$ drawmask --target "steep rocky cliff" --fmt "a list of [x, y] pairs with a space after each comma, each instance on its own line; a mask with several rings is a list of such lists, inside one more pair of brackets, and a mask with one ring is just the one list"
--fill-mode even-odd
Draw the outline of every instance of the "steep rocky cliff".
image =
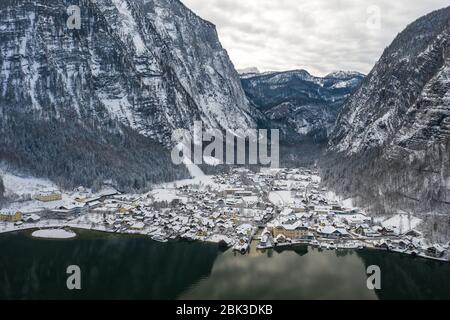
[[380, 210], [391, 210], [395, 207], [422, 210], [438, 209], [449, 213], [450, 197], [450, 7], [430, 13], [410, 24], [391, 44], [357, 91], [349, 98], [338, 118], [331, 140], [330, 147], [335, 157], [341, 160], [339, 165], [330, 165], [327, 171], [328, 181], [340, 189], [369, 200], [378, 202]]
[[[0, 2], [0, 115], [1, 130], [0, 159], [8, 164], [41, 176], [47, 176], [69, 186], [80, 183], [91, 184], [97, 180], [113, 178], [125, 185], [142, 185], [147, 181], [158, 181], [180, 177], [186, 174], [184, 168], [173, 167], [166, 149], [170, 144], [170, 136], [174, 128], [191, 128], [195, 120], [203, 120], [206, 126], [224, 129], [234, 129], [254, 126], [249, 105], [241, 86], [238, 75], [218, 39], [215, 27], [197, 16], [177, 0], [53, 0], [5, 0]], [[68, 9], [72, 5], [78, 5], [81, 10], [81, 29], [67, 28]]]

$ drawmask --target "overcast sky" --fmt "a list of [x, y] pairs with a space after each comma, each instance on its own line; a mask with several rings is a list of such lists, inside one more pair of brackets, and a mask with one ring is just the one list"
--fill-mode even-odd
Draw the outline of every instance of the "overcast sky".
[[390, 44], [396, 35], [417, 18], [432, 11], [449, 5], [449, 0], [240, 0], [180, 0], [201, 17], [214, 23], [217, 27], [222, 44], [228, 52], [236, 68], [257, 67], [263, 71], [275, 70], [305, 69], [316, 75], [323, 75], [336, 70], [353, 70], [368, 73], [383, 52], [384, 48]]

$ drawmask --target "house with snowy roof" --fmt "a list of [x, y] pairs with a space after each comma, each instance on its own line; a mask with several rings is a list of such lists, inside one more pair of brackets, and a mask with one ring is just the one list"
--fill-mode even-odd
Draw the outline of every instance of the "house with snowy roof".
[[368, 224], [359, 224], [361, 225], [357, 225], [353, 230], [356, 234], [358, 234], [362, 236], [365, 236], [371, 233], [372, 230]]
[[385, 239], [381, 239], [374, 244], [376, 248], [384, 250], [391, 250], [393, 248], [391, 244], [386, 241]]
[[236, 230], [236, 233], [239, 235], [246, 236], [250, 236], [253, 229], [253, 226], [250, 224], [243, 224], [239, 226], [238, 226]]
[[446, 251], [446, 249], [442, 246], [438, 244], [434, 244], [434, 245], [428, 247], [426, 251], [426, 254], [431, 257], [440, 258], [442, 258], [444, 255]]
[[23, 220], [28, 223], [34, 223], [40, 221], [41, 217], [39, 215], [35, 214], [31, 214], [27, 216], [23, 219]]
[[21, 220], [22, 220], [23, 216], [21, 212], [20, 211], [12, 210], [2, 210], [4, 211], [0, 212], [0, 221], [13, 222], [17, 222]]
[[269, 242], [271, 237], [269, 233], [263, 233], [261, 237], [260, 244], [262, 246], [266, 246]]
[[300, 221], [290, 224], [281, 224], [275, 225], [272, 229], [272, 233], [274, 238], [279, 237], [277, 236], [282, 235], [286, 238], [295, 239], [305, 239], [310, 231], [307, 225]]
[[347, 230], [342, 228], [336, 228], [332, 226], [328, 225], [325, 225], [327, 226], [318, 229], [318, 233], [323, 237], [325, 238], [336, 239], [346, 237], [350, 236]]
[[406, 235], [404, 236], [413, 237], [417, 237], [415, 238], [421, 237], [424, 235], [420, 232], [414, 229], [412, 229], [404, 234]]
[[60, 192], [56, 191], [46, 191], [38, 193], [34, 197], [34, 199], [43, 202], [49, 202], [58, 201], [62, 200], [62, 195]]
[[133, 224], [130, 227], [130, 229], [135, 230], [143, 230], [145, 228], [145, 224], [142, 222], [137, 222]]

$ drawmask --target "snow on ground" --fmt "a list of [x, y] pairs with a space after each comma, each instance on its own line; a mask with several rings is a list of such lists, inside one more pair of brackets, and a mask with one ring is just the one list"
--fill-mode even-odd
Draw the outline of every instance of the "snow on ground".
[[182, 163], [185, 165], [189, 172], [192, 178], [202, 177], [205, 176], [205, 175], [201, 169], [185, 154], [184, 155], [184, 150], [188, 149], [188, 151], [190, 147], [183, 146], [182, 144], [176, 146], [177, 149], [181, 152], [183, 152], [183, 156]]
[[196, 165], [191, 162], [192, 163], [187, 163], [185, 164], [190, 174], [193, 178], [200, 177], [206, 176], [205, 175], [201, 169]]
[[212, 176], [201, 176], [203, 177], [198, 177], [190, 179], [180, 180], [167, 184], [169, 186], [175, 186], [175, 185], [180, 187], [182, 186], [199, 185], [206, 186], [210, 186], [216, 189], [219, 185], [214, 182], [212, 178]]
[[366, 215], [359, 213], [355, 214], [342, 214], [336, 215], [335, 219], [339, 221], [340, 221], [340, 223], [346, 224], [347, 222], [351, 222], [359, 224], [363, 224], [363, 223], [367, 222], [368, 217]]
[[218, 243], [222, 241], [226, 242], [228, 245], [232, 245], [234, 243], [233, 239], [225, 235], [215, 234], [210, 237], [209, 237], [208, 241], [214, 243]]
[[49, 180], [45, 179], [41, 179], [29, 176], [24, 176], [11, 173], [6, 171], [7, 170], [0, 169], [0, 174], [3, 178], [5, 189], [6, 196], [10, 197], [15, 195], [21, 197], [28, 195], [33, 195], [39, 192], [56, 190], [59, 188]]
[[292, 189], [295, 186], [302, 186], [306, 188], [310, 183], [306, 181], [302, 181], [286, 180], [275, 180], [276, 185], [277, 184], [286, 185], [287, 189], [288, 190]]
[[150, 194], [153, 195], [155, 201], [157, 202], [161, 202], [166, 201], [170, 203], [172, 201], [177, 199], [182, 201], [183, 202], [187, 202], [187, 200], [185, 197], [181, 197], [177, 196], [176, 191], [177, 190], [163, 189], [157, 189], [152, 191]]
[[218, 184], [213, 181], [213, 176], [201, 175], [203, 176], [198, 176], [193, 178], [173, 181], [174, 182], [162, 183], [154, 186], [155, 189], [173, 189], [178, 187], [191, 186], [196, 185], [205, 187], [208, 186], [212, 188], [213, 189], [221, 189], [221, 190], [227, 186], [222, 186]]
[[282, 169], [280, 168], [261, 168], [261, 173], [264, 174], [274, 175], [282, 171]]
[[28, 213], [40, 211], [45, 210], [51, 210], [58, 209], [62, 207], [71, 207], [77, 205], [81, 205], [75, 201], [72, 196], [66, 194], [62, 194], [62, 200], [58, 201], [46, 202], [42, 202], [37, 200], [33, 200], [22, 202], [15, 202], [10, 204], [5, 210], [12, 211], [19, 211], [23, 213]]
[[346, 208], [354, 208], [354, 200], [352, 198], [348, 198], [348, 199], [341, 200], [342, 205]]
[[386, 216], [374, 216], [373, 219], [374, 223], [380, 224], [384, 221], [388, 219], [387, 218]]
[[321, 182], [321, 177], [317, 175], [312, 175], [311, 177], [312, 181], [320, 184]]
[[41, 230], [38, 230], [32, 233], [32, 236], [37, 238], [58, 239], [70, 239], [76, 237], [76, 235], [74, 232], [65, 230], [63, 229], [45, 229]]
[[269, 193], [269, 201], [273, 204], [279, 206], [285, 206], [293, 202], [291, 191], [275, 191]]
[[341, 200], [339, 196], [338, 196], [332, 191], [328, 191], [326, 194], [327, 199], [329, 199], [331, 201], [339, 201]]
[[393, 230], [397, 234], [403, 234], [413, 229], [417, 228], [418, 225], [422, 223], [422, 220], [413, 216], [409, 216], [406, 214], [398, 214], [386, 220], [381, 223], [383, 227], [389, 228]]
[[222, 161], [221, 160], [214, 157], [206, 156], [203, 157], [205, 163], [208, 165], [212, 166], [216, 166], [220, 165]]
[[342, 206], [343, 206], [346, 208], [354, 208], [354, 199], [351, 198], [343, 199], [335, 193], [332, 191], [328, 191], [326, 194], [327, 199], [328, 199], [331, 201], [340, 202]]

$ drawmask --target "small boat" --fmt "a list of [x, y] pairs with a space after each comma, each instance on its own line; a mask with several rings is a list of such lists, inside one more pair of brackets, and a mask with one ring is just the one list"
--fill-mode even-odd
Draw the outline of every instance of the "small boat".
[[233, 250], [236, 251], [240, 252], [243, 256], [244, 255], [248, 252], [250, 247], [249, 246], [248, 244], [236, 244], [233, 246]]
[[240, 253], [244, 255], [245, 254], [249, 251], [250, 247], [249, 245], [244, 245], [242, 248], [241, 246]]
[[353, 242], [349, 242], [347, 243], [343, 243], [339, 245], [338, 244], [338, 249], [347, 250], [347, 249], [349, 250], [354, 249], [358, 249], [358, 244], [357, 244]]
[[272, 245], [263, 245], [265, 246], [258, 245], [257, 248], [258, 250], [262, 250], [271, 249], [275, 247]]

